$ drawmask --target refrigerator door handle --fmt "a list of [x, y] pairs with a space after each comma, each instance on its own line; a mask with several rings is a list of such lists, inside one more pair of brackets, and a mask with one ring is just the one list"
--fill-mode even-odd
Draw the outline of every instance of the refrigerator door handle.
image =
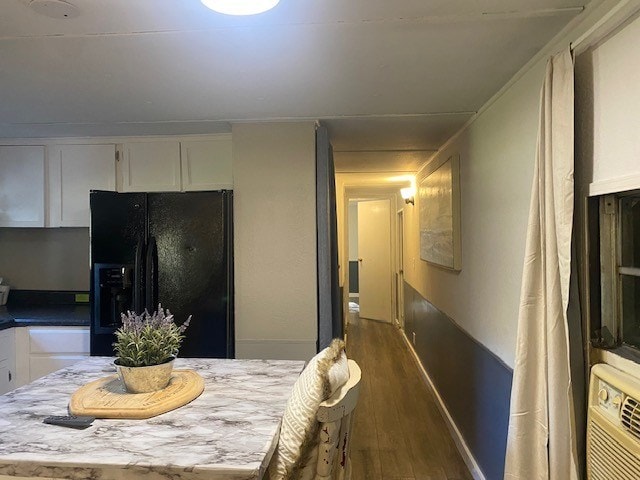
[[135, 313], [140, 314], [144, 309], [144, 287], [143, 283], [144, 277], [144, 266], [143, 262], [144, 252], [144, 240], [139, 239], [136, 246], [135, 253], [134, 275], [133, 296], [133, 306]]
[[157, 255], [157, 246], [155, 237], [150, 237], [147, 247], [146, 258], [145, 299], [145, 308], [150, 312], [154, 312], [157, 306], [156, 304], [157, 300], [157, 290], [158, 280], [157, 275], [158, 271], [157, 266], [158, 266]]

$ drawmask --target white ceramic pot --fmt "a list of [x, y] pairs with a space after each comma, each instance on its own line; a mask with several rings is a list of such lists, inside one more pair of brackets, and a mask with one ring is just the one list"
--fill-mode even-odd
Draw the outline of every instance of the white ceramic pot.
[[138, 367], [130, 367], [118, 365], [117, 360], [114, 362], [119, 376], [128, 393], [146, 393], [164, 389], [168, 384], [170, 380], [175, 358], [169, 361], [158, 365]]

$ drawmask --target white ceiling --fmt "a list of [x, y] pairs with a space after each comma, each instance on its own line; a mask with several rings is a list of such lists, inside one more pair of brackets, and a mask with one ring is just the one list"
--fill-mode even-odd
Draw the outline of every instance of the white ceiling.
[[[283, 0], [273, 11], [254, 17], [227, 17], [207, 10], [198, 0], [69, 0], [79, 8], [79, 16], [59, 21], [34, 12], [27, 0], [1, 0], [0, 9], [0, 137], [180, 134], [230, 131], [231, 122], [257, 120], [321, 120], [328, 125], [335, 150], [339, 159], [358, 159], [354, 164], [340, 164], [340, 169], [366, 168], [366, 151], [427, 152], [435, 150], [454, 133], [538, 51], [578, 13], [588, 0]], [[417, 155], [395, 155], [389, 170], [407, 169]]]

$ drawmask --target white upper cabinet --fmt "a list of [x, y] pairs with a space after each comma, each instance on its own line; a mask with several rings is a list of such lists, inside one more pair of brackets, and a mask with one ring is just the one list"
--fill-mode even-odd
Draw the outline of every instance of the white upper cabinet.
[[176, 141], [149, 141], [147, 142], [137, 142], [125, 143], [123, 147], [124, 153], [121, 163], [122, 183], [122, 192], [181, 191], [180, 143]]
[[0, 227], [45, 227], [45, 150], [43, 146], [1, 146], [0, 151]]
[[232, 146], [231, 135], [220, 135], [208, 140], [181, 141], [182, 177], [182, 191], [233, 189], [232, 159]]
[[230, 133], [184, 140], [161, 140], [135, 141], [122, 144], [123, 156], [119, 164], [121, 183], [119, 191], [128, 192], [179, 191], [194, 191], [228, 189], [233, 189], [232, 156], [232, 141]]
[[89, 190], [116, 190], [116, 151], [115, 144], [94, 145], [56, 145], [51, 149], [49, 158], [50, 166], [49, 182], [50, 190], [50, 225], [65, 227], [88, 227], [90, 223]]

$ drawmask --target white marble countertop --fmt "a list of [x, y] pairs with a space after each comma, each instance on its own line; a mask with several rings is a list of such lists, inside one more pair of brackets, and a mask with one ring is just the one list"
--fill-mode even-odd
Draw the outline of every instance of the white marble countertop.
[[114, 373], [109, 357], [92, 357], [73, 366], [51, 374], [0, 397], [0, 479], [10, 476], [72, 479], [119, 480], [143, 478], [147, 480], [169, 479], [174, 480], [244, 480], [261, 478], [276, 445], [280, 420], [293, 385], [304, 365], [301, 361], [228, 360], [212, 359], [176, 359], [175, 369], [195, 369], [205, 379], [205, 389], [201, 396], [186, 406], [147, 420], [126, 420], [96, 419], [90, 428], [79, 430], [41, 423], [43, 418], [50, 415], [66, 415], [69, 398], [81, 386], [91, 381]]

